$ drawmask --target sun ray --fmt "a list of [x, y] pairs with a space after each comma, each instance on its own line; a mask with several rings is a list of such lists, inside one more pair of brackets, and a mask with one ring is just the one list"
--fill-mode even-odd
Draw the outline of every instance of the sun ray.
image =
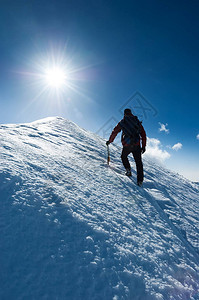
[[[59, 49], [53, 50], [36, 57], [28, 63], [31, 69], [16, 72], [25, 78], [27, 83], [27, 93], [29, 98], [29, 95], [35, 95], [27, 101], [27, 105], [23, 108], [26, 109], [32, 104], [36, 101], [43, 101], [44, 105], [48, 111], [50, 107], [51, 110], [59, 108], [64, 107], [64, 105], [68, 103], [67, 101], [76, 94], [88, 101], [92, 101], [88, 91], [89, 90], [83, 89], [84, 82], [88, 82], [92, 77], [93, 73], [90, 72], [95, 64], [81, 65], [83, 64], [75, 64], [75, 56], [70, 55], [66, 55], [67, 51], [65, 47], [61, 52]], [[30, 87], [32, 92], [30, 94]]]

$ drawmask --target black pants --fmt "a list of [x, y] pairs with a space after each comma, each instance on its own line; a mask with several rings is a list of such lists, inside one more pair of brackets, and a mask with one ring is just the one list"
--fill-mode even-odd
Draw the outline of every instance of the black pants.
[[141, 154], [141, 150], [140, 146], [133, 146], [129, 145], [131, 146], [124, 146], [122, 152], [121, 157], [123, 164], [126, 169], [128, 169], [130, 168], [130, 164], [128, 159], [128, 155], [131, 153], [132, 153], [136, 164], [137, 174], [137, 182], [143, 182], [143, 166]]

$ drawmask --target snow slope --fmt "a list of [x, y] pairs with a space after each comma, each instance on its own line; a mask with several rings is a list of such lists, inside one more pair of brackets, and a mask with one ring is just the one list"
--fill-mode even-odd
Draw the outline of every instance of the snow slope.
[[106, 163], [106, 149], [104, 140], [92, 133], [87, 132], [71, 122], [61, 118], [49, 118], [28, 124], [0, 126], [0, 224], [1, 228], [0, 241], [0, 300], [32, 299], [111, 300], [194, 299], [199, 299], [199, 186], [180, 176], [144, 158], [145, 180], [144, 188], [140, 188], [135, 185], [135, 171], [132, 180], [124, 176], [120, 156], [121, 148], [111, 144], [111, 162], [109, 168]]

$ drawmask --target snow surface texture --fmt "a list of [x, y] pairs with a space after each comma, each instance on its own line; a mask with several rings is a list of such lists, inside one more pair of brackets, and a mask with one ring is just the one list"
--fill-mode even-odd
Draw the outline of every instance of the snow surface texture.
[[[136, 175], [134, 170], [132, 179], [126, 178], [120, 158], [121, 147], [110, 145], [111, 161], [109, 168], [106, 163], [106, 154], [105, 140], [80, 128], [72, 122], [59, 118], [49, 118], [28, 124], [0, 126], [0, 199], [1, 203], [0, 216], [1, 233], [0, 238], [0, 300], [30, 299], [111, 300], [199, 299], [199, 186], [180, 176], [144, 159], [145, 180], [143, 188], [135, 186]], [[136, 168], [132, 158], [131, 165]]]

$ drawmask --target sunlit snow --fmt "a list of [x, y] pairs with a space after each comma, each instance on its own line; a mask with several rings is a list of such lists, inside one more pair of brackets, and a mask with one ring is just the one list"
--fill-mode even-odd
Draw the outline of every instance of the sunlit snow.
[[145, 181], [142, 188], [135, 186], [136, 176], [134, 171], [132, 179], [125, 177], [120, 158], [121, 149], [115, 145], [111, 145], [111, 160], [109, 168], [106, 163], [106, 152], [105, 141], [96, 135], [88, 132], [71, 122], [61, 118], [50, 118], [27, 124], [0, 125], [0, 199], [1, 203], [0, 216], [1, 231], [0, 240], [0, 271], [1, 277], [0, 299], [24, 299], [115, 300], [146, 300], [159, 299], [164, 300], [199, 299], [199, 185], [188, 180], [144, 158]]

